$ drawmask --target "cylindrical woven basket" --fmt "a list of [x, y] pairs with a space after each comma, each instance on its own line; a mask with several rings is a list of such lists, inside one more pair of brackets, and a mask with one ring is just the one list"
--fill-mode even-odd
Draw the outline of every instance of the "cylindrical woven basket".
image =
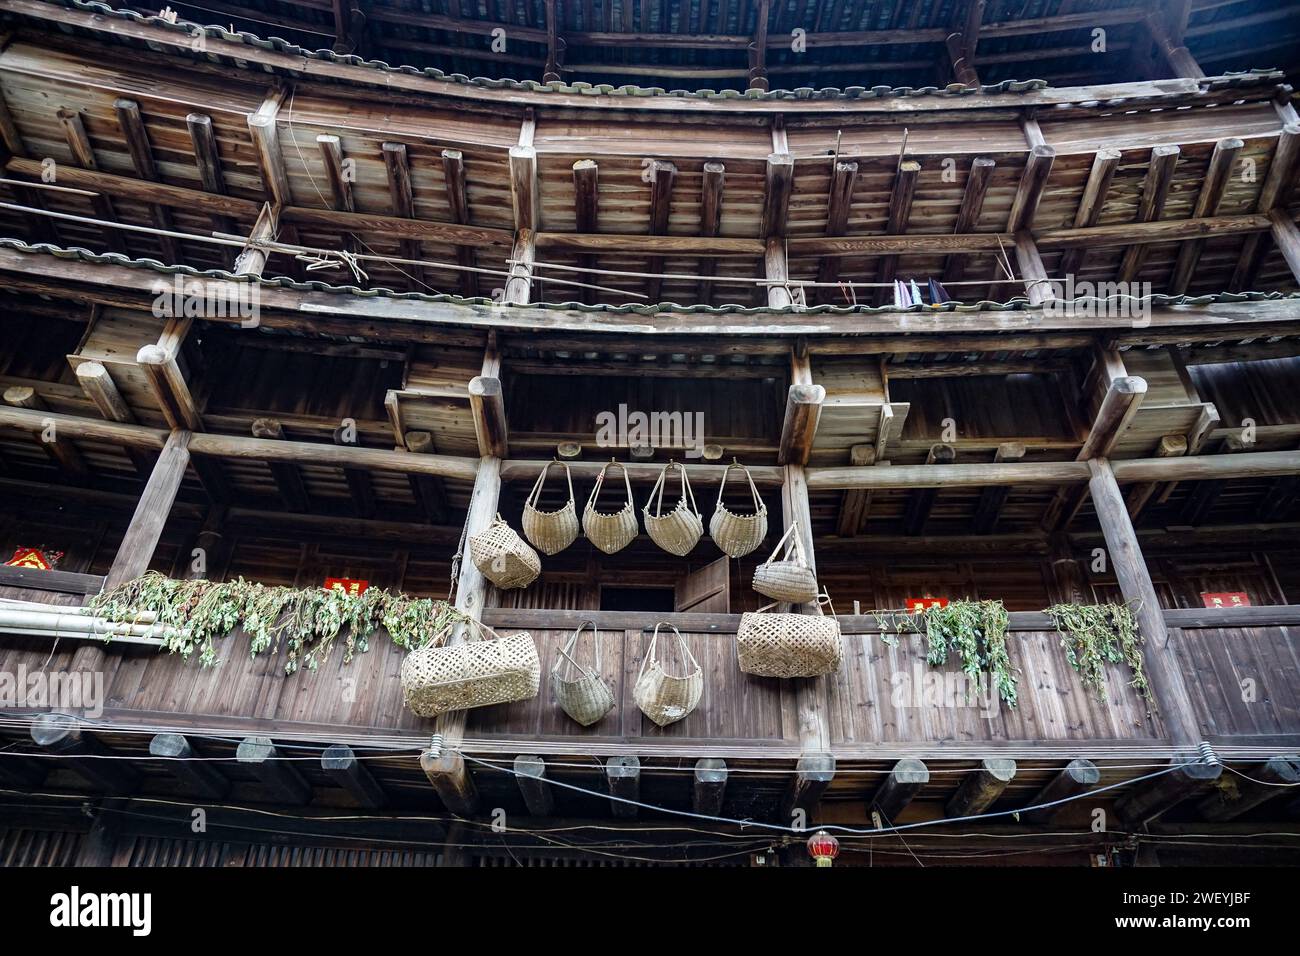
[[[544, 554], [553, 555], [566, 548], [577, 538], [579, 528], [570, 470], [566, 463], [554, 461], [545, 465], [524, 505], [522, 520], [522, 529], [529, 542]], [[552, 464], [559, 464], [564, 468], [568, 482], [569, 496], [567, 502], [558, 510], [547, 512], [539, 510], [536, 506], [546, 476]]]
[[540, 664], [535, 642], [528, 632], [503, 637], [476, 621], [470, 621], [479, 638], [488, 633], [493, 639], [471, 640], [449, 646], [420, 648], [407, 656], [401, 667], [400, 680], [407, 706], [418, 716], [435, 717], [448, 712], [528, 699], [537, 695], [540, 683]]
[[[606, 554], [616, 553], [632, 542], [638, 534], [638, 529], [629, 477], [625, 466], [613, 461], [602, 467], [584, 510], [582, 521], [583, 531], [592, 544]], [[616, 465], [623, 470], [627, 495], [625, 503], [619, 511], [607, 514], [599, 512], [595, 507], [607, 470]]]
[[658, 635], [662, 622], [655, 626], [654, 634], [645, 654], [633, 692], [634, 699], [645, 716], [661, 727], [682, 719], [693, 711], [702, 697], [703, 687], [702, 670], [677, 628], [669, 624], [675, 635], [683, 657], [689, 668], [687, 675], [677, 676], [667, 674], [660, 659], [656, 654]]
[[[647, 533], [655, 543], [669, 553], [679, 556], [685, 556], [697, 545], [703, 533], [703, 519], [698, 511], [684, 466], [671, 460], [661, 472], [643, 510], [644, 521]], [[680, 499], [674, 508], [666, 514], [662, 513], [663, 495], [667, 473], [674, 468], [680, 469], [682, 490]], [[658, 496], [653, 515], [651, 511], [651, 503], [656, 501], [656, 492]]]
[[541, 572], [540, 556], [498, 515], [492, 524], [484, 531], [470, 538], [470, 554], [475, 567], [496, 586], [504, 589], [525, 587], [533, 582]]
[[755, 611], [742, 614], [736, 639], [738, 663], [742, 672], [758, 676], [787, 679], [823, 676], [838, 671], [842, 662], [843, 648], [839, 624], [835, 617], [812, 614], [768, 613], [770, 604]]
[[[551, 671], [551, 685], [554, 698], [564, 712], [581, 726], [589, 726], [599, 721], [613, 708], [615, 703], [613, 694], [601, 675], [600, 635], [592, 621], [583, 621], [561, 649]], [[580, 634], [586, 626], [592, 629], [595, 661], [594, 670], [576, 661], [576, 647]], [[566, 673], [574, 676], [562, 676], [562, 671]]]
[[[736, 460], [725, 469], [719, 491], [716, 506], [710, 522], [709, 534], [725, 554], [735, 558], [739, 558], [752, 552], [760, 545], [766, 536], [768, 527], [767, 510], [747, 469]], [[731, 470], [738, 468], [743, 471], [748, 481], [754, 502], [755, 512], [749, 515], [737, 514], [727, 509], [723, 502], [723, 492]]]
[[[805, 560], [800, 537], [797, 531], [797, 523], [792, 522], [767, 561], [757, 567], [754, 574], [752, 587], [758, 592], [776, 601], [798, 604], [808, 603], [817, 599], [818, 589], [815, 575]], [[785, 552], [781, 559], [777, 561], [777, 555], [785, 546]]]

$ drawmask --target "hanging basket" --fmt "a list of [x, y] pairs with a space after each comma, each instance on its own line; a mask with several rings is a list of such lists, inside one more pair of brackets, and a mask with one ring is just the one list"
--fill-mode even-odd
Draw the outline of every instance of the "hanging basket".
[[[648, 534], [654, 542], [666, 551], [677, 556], [685, 556], [697, 545], [703, 533], [703, 521], [695, 502], [685, 467], [671, 460], [661, 472], [643, 510], [645, 526]], [[662, 511], [663, 495], [667, 473], [674, 468], [679, 469], [681, 477], [681, 496], [675, 507], [665, 515]], [[655, 502], [654, 513], [651, 513], [651, 502]]]
[[500, 637], [488, 627], [472, 619], [468, 622], [477, 639], [450, 646], [420, 648], [408, 655], [401, 666], [400, 679], [407, 706], [420, 717], [435, 717], [449, 712], [528, 699], [537, 696], [540, 682], [540, 663], [534, 638], [526, 632]]
[[703, 690], [702, 670], [677, 628], [669, 624], [675, 635], [684, 660], [688, 665], [688, 673], [682, 677], [667, 674], [656, 652], [661, 623], [655, 625], [654, 633], [645, 654], [632, 695], [643, 714], [656, 724], [662, 727], [682, 719], [691, 713], [699, 703]]
[[540, 575], [541, 565], [539, 556], [498, 514], [492, 524], [484, 531], [470, 538], [470, 555], [475, 566], [490, 582], [504, 589], [527, 587]]
[[843, 646], [838, 620], [834, 616], [788, 613], [766, 613], [775, 604], [769, 604], [755, 611], [742, 614], [736, 640], [738, 662], [741, 672], [758, 676], [788, 679], [823, 676], [838, 671], [842, 662]]
[[[715, 511], [710, 522], [709, 534], [725, 554], [736, 559], [748, 554], [758, 548], [766, 536], [768, 527], [766, 506], [761, 499], [748, 469], [734, 460], [725, 470], [719, 490]], [[752, 493], [755, 511], [752, 515], [733, 514], [723, 503], [723, 492], [731, 470], [737, 468], [744, 472]]]
[[[561, 649], [551, 671], [552, 696], [567, 715], [582, 726], [589, 726], [600, 721], [615, 705], [613, 693], [601, 675], [601, 654], [599, 633], [592, 621], [583, 621]], [[586, 626], [592, 629], [595, 662], [594, 670], [576, 662], [576, 647], [580, 634]]]
[[[524, 505], [522, 520], [522, 529], [529, 542], [546, 556], [554, 555], [571, 545], [578, 535], [579, 528], [570, 470], [566, 463], [554, 461], [544, 466]], [[567, 502], [557, 511], [543, 512], [536, 507], [546, 475], [553, 464], [560, 464], [565, 470], [569, 493]]]
[[[756, 568], [752, 585], [755, 590], [775, 601], [802, 604], [817, 600], [818, 590], [816, 577], [806, 561], [796, 523], [791, 524], [766, 562]], [[776, 559], [784, 546], [785, 550], [781, 560]]]
[[[584, 510], [582, 524], [584, 532], [593, 545], [606, 554], [613, 554], [623, 549], [637, 537], [638, 529], [629, 477], [625, 466], [613, 461], [602, 467]], [[616, 465], [623, 470], [627, 495], [625, 503], [619, 511], [607, 514], [597, 511], [596, 504], [607, 470]]]

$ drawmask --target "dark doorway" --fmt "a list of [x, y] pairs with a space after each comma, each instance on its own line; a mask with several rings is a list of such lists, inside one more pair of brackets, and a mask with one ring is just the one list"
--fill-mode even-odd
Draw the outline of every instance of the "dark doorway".
[[602, 586], [600, 593], [600, 611], [634, 611], [673, 612], [675, 591], [671, 588], [651, 588]]

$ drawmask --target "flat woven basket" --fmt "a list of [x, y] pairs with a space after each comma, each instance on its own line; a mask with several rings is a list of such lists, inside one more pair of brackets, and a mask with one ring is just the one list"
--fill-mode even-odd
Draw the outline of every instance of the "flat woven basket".
[[400, 680], [407, 706], [419, 717], [435, 717], [449, 712], [528, 699], [537, 696], [540, 683], [540, 663], [534, 638], [526, 632], [500, 637], [492, 630], [476, 621], [470, 621], [471, 627], [479, 638], [491, 634], [491, 639], [470, 640], [450, 646], [420, 648], [407, 656], [401, 667]]
[[668, 675], [656, 651], [661, 623], [656, 624], [652, 639], [646, 651], [633, 692], [633, 697], [642, 713], [657, 725], [662, 727], [687, 717], [698, 705], [703, 693], [703, 680], [702, 669], [692, 654], [685, 640], [674, 626], [668, 625], [676, 636], [683, 659], [688, 664], [688, 673], [682, 676]]
[[[560, 650], [551, 672], [552, 693], [558, 705], [567, 715], [582, 726], [589, 726], [601, 720], [615, 705], [613, 693], [601, 675], [600, 635], [592, 621], [583, 621]], [[591, 627], [594, 648], [595, 668], [584, 666], [576, 661], [578, 641], [583, 629]]]
[[[767, 510], [747, 469], [734, 460], [725, 470], [719, 490], [716, 506], [710, 522], [709, 534], [725, 554], [737, 559], [750, 553], [760, 546], [767, 534], [768, 527]], [[744, 472], [752, 493], [755, 511], [749, 515], [737, 514], [727, 509], [723, 502], [723, 492], [731, 470], [737, 468]]]
[[[666, 551], [677, 556], [684, 556], [694, 549], [703, 534], [703, 521], [697, 507], [684, 466], [671, 460], [661, 472], [643, 510], [644, 523], [648, 534], [654, 542]], [[681, 478], [681, 495], [675, 507], [665, 515], [662, 511], [664, 489], [668, 472], [674, 468], [679, 469]], [[654, 502], [654, 514], [650, 511]]]
[[[606, 554], [613, 554], [623, 549], [637, 537], [638, 529], [629, 477], [625, 466], [613, 461], [602, 467], [584, 510], [582, 521], [583, 531], [592, 544]], [[596, 503], [608, 469], [616, 465], [623, 470], [626, 489], [626, 501], [619, 511], [611, 513], [601, 513], [596, 508]]]
[[[797, 532], [797, 523], [792, 522], [767, 561], [757, 567], [753, 579], [753, 589], [775, 601], [802, 604], [817, 600], [818, 590], [816, 577], [804, 557], [800, 536]], [[784, 546], [785, 550], [783, 557], [778, 561], [777, 556]]]
[[[522, 529], [527, 540], [542, 553], [549, 556], [563, 550], [573, 543], [580, 531], [570, 471], [567, 464], [556, 460], [544, 466], [524, 506], [522, 518]], [[569, 493], [568, 501], [558, 510], [547, 512], [539, 510], [536, 506], [548, 471], [552, 464], [560, 464], [565, 470]]]
[[485, 530], [470, 538], [470, 554], [475, 567], [496, 586], [504, 589], [525, 587], [533, 582], [540, 574], [541, 566], [540, 557], [498, 514], [492, 524]]
[[767, 613], [774, 604], [769, 604], [755, 611], [742, 614], [736, 640], [738, 661], [741, 672], [758, 676], [788, 679], [823, 676], [838, 671], [842, 663], [843, 645], [839, 624], [835, 617], [813, 614]]

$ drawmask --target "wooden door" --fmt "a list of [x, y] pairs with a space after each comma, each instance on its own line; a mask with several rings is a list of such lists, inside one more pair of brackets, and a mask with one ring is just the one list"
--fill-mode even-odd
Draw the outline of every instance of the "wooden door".
[[723, 556], [702, 568], [683, 577], [676, 583], [674, 607], [676, 612], [713, 613], [730, 613], [730, 588], [729, 557]]

